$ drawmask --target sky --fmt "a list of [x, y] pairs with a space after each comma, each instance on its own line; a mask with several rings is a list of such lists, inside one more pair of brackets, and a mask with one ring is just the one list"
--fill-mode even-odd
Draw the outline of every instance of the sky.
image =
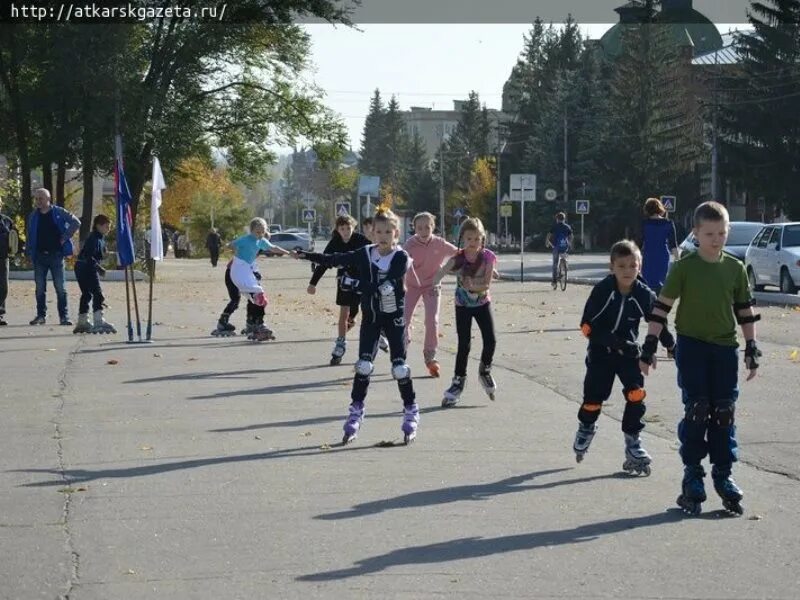
[[[374, 89], [379, 88], [385, 103], [394, 93], [403, 111], [417, 105], [439, 109], [452, 109], [454, 99], [465, 99], [471, 90], [478, 91], [482, 103], [489, 108], [501, 108], [502, 89], [523, 48], [523, 36], [532, 29], [530, 24], [364, 24], [355, 29], [325, 24], [304, 24], [304, 29], [311, 35], [313, 67], [305, 78], [314, 81], [326, 92], [325, 101], [328, 107], [340, 114], [347, 128], [352, 148], [360, 149], [363, 124]], [[582, 25], [583, 34], [592, 39], [600, 38], [614, 23]], [[728, 31], [729, 25], [717, 25], [722, 32]]]
[[[530, 24], [374, 24], [360, 25], [358, 30], [324, 24], [305, 24], [304, 28], [311, 35], [313, 68], [306, 78], [315, 81], [326, 93], [326, 105], [340, 114], [348, 130], [352, 147], [359, 149], [364, 120], [374, 91], [378, 87], [385, 102], [394, 94], [404, 111], [415, 105], [439, 109], [452, 109], [454, 99], [465, 99], [471, 90], [478, 91], [482, 103], [491, 108], [500, 108], [503, 86], [523, 48], [523, 35], [532, 29]], [[592, 37], [598, 37], [612, 25], [588, 25], [583, 30]]]

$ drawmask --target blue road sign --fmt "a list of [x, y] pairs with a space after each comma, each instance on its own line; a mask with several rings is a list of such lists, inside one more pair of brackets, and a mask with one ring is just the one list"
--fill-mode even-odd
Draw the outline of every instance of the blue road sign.
[[336, 214], [337, 217], [346, 216], [350, 215], [351, 206], [350, 202], [337, 202], [335, 206]]
[[589, 214], [590, 210], [590, 200], [576, 200], [575, 208], [575, 212], [580, 215]]
[[456, 208], [453, 214], [455, 218], [459, 219], [463, 217], [465, 213], [464, 214], [464, 210], [461, 208]]
[[669, 212], [675, 212], [676, 208], [676, 200], [677, 200], [675, 196], [661, 196], [661, 201], [668, 213]]
[[303, 221], [307, 223], [313, 223], [316, 219], [316, 209], [303, 209]]

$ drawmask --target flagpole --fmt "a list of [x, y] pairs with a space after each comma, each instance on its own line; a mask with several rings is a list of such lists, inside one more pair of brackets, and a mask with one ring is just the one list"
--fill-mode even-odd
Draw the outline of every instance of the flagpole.
[[151, 341], [152, 327], [152, 318], [153, 296], [153, 282], [155, 278], [156, 260], [151, 258], [150, 261], [151, 266], [150, 271], [149, 293], [147, 326], [146, 333], [146, 339]]
[[135, 312], [137, 332], [138, 341], [142, 343], [141, 325], [135, 281], [134, 265], [132, 263], [130, 267], [132, 291]]
[[127, 320], [128, 342], [131, 343], [133, 342], [133, 332], [131, 319], [130, 302], [129, 288], [128, 275], [128, 270], [127, 265], [124, 269], [125, 276], [126, 298]]

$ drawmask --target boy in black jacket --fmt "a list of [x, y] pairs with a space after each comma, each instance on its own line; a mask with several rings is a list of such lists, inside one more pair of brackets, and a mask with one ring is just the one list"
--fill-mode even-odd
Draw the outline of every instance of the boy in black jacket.
[[[337, 337], [331, 355], [330, 365], [339, 365], [346, 351], [346, 332], [353, 327], [359, 308], [360, 298], [353, 286], [353, 282], [357, 280], [358, 274], [353, 267], [340, 267], [337, 272], [337, 282], [336, 305], [340, 307], [337, 328]], [[360, 233], [353, 233], [356, 222], [350, 215], [337, 217], [333, 234], [323, 253], [328, 254], [341, 253], [356, 250], [370, 244], [370, 240]], [[329, 267], [319, 263], [315, 268], [307, 289], [308, 294], [315, 294], [317, 284]]]
[[[581, 322], [581, 330], [589, 340], [586, 359], [587, 370], [584, 382], [583, 401], [578, 413], [579, 425], [573, 447], [578, 463], [583, 460], [597, 429], [596, 423], [604, 401], [610, 397], [616, 376], [621, 380], [625, 401], [622, 424], [625, 441], [625, 461], [622, 466], [625, 472], [649, 475], [651, 458], [642, 446], [639, 434], [644, 427], [645, 399], [644, 380], [638, 365], [640, 350], [637, 340], [640, 320], [651, 314], [656, 295], [638, 277], [641, 265], [641, 254], [636, 244], [628, 240], [622, 240], [613, 245], [610, 256], [611, 273], [594, 287], [586, 304]], [[661, 342], [669, 349], [675, 345], [666, 327]]]
[[405, 297], [404, 280], [406, 272], [411, 267], [411, 261], [407, 253], [397, 246], [399, 231], [398, 218], [390, 210], [380, 210], [374, 217], [374, 237], [375, 243], [353, 251], [329, 255], [303, 252], [297, 252], [296, 256], [329, 267], [353, 267], [360, 277], [352, 285], [361, 298], [362, 319], [359, 338], [359, 359], [356, 364], [348, 417], [344, 425], [343, 443], [348, 443], [356, 438], [365, 414], [364, 403], [381, 331], [385, 333], [388, 340], [392, 365], [392, 375], [397, 382], [404, 406], [402, 429], [405, 443], [410, 443], [416, 436], [419, 419], [419, 414], [404, 345], [404, 303]]
[[[99, 213], [94, 219], [92, 231], [83, 243], [75, 264], [75, 275], [81, 291], [78, 321], [73, 331], [74, 334], [83, 333], [116, 333], [115, 327], [104, 320], [103, 312], [104, 298], [98, 277], [106, 275], [101, 263], [105, 255], [105, 245], [104, 236], [108, 234], [111, 226], [109, 217]], [[89, 323], [89, 302], [92, 301], [93, 317], [93, 323]]]

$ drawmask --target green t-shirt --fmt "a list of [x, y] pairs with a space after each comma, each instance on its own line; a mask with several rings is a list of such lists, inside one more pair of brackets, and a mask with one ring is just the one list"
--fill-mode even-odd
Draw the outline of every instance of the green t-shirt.
[[733, 304], [749, 302], [752, 298], [744, 265], [736, 259], [724, 253], [718, 262], [707, 262], [695, 251], [674, 263], [661, 290], [661, 295], [672, 300], [680, 298], [675, 319], [676, 329], [679, 334], [714, 344], [737, 347], [736, 323]]

